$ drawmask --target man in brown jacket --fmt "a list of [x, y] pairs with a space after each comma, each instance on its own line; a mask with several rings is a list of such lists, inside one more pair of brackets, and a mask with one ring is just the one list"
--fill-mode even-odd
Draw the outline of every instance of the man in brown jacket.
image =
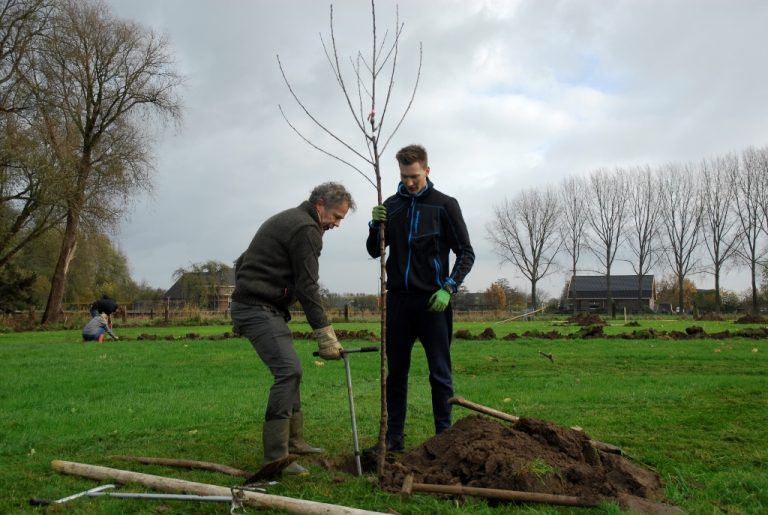
[[[355, 210], [355, 204], [350, 194], [341, 184], [329, 182], [315, 187], [308, 200], [295, 207], [274, 215], [262, 224], [247, 249], [236, 261], [236, 283], [232, 298], [231, 313], [235, 330], [249, 340], [261, 359], [271, 371], [274, 381], [269, 394], [263, 430], [264, 465], [282, 460], [290, 454], [323, 453], [323, 449], [310, 446], [303, 440], [303, 416], [301, 411], [300, 388], [302, 370], [299, 358], [292, 344], [292, 335], [287, 323], [290, 318], [289, 308], [295, 301], [299, 301], [318, 342], [320, 356], [325, 359], [340, 359], [342, 348], [326, 316], [319, 293], [319, 258], [322, 248], [322, 237], [325, 231], [338, 227], [350, 209]], [[282, 474], [305, 475], [308, 471], [296, 462], [284, 469]]]

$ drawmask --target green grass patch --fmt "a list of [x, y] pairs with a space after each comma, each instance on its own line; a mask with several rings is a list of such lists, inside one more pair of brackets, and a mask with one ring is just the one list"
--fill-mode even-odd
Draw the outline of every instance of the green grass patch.
[[[231, 329], [227, 325], [190, 327], [115, 328], [119, 335], [135, 337], [143, 333], [181, 336], [192, 332], [204, 338], [199, 340], [107, 342], [101, 345], [80, 343], [79, 330], [0, 334], [0, 513], [45, 512], [27, 505], [29, 497], [58, 498], [96, 486], [94, 481], [52, 473], [49, 464], [56, 458], [224, 485], [237, 484], [237, 480], [220, 474], [114, 461], [108, 456], [121, 454], [198, 459], [253, 470], [261, 463], [261, 426], [271, 376], [245, 339], [206, 340]], [[768, 347], [765, 340], [627, 340], [611, 338], [588, 340], [548, 340], [524, 338], [513, 341], [455, 341], [452, 348], [456, 394], [506, 412], [584, 428], [591, 438], [619, 445], [635, 460], [659, 472], [671, 499], [689, 513], [764, 513], [768, 511], [768, 454], [764, 440], [768, 411]], [[313, 476], [282, 480], [270, 493], [382, 511], [410, 513], [616, 513], [615, 508], [573, 509], [544, 506], [489, 506], [485, 501], [469, 500], [462, 506], [445, 499], [418, 495], [407, 499], [380, 491], [367, 479], [326, 471], [316, 462], [302, 460]], [[316, 362], [314, 341], [295, 342], [305, 370], [302, 391], [308, 442], [326, 447], [331, 457], [351, 456], [352, 440], [342, 362]], [[375, 353], [350, 355], [361, 446], [371, 445], [377, 436], [379, 411], [379, 361]], [[226, 513], [222, 504], [96, 499], [78, 499], [51, 511], [66, 513], [160, 513], [169, 505], [171, 513]], [[412, 364], [406, 446], [415, 446], [433, 435], [427, 365], [417, 345]], [[477, 334], [491, 326], [499, 338], [511, 332], [579, 330], [556, 321], [495, 323], [485, 322], [457, 323], [455, 327]], [[709, 332], [741, 328], [731, 322], [640, 320], [641, 326], [671, 331], [697, 324]], [[379, 331], [378, 323], [338, 324], [336, 329]], [[613, 320], [608, 331], [632, 331]], [[307, 324], [291, 323], [293, 331], [309, 331]], [[368, 341], [347, 341], [345, 347], [371, 345]], [[457, 406], [454, 420], [471, 413]], [[534, 462], [530, 465], [543, 474], [552, 473]], [[540, 353], [552, 354], [552, 362]]]

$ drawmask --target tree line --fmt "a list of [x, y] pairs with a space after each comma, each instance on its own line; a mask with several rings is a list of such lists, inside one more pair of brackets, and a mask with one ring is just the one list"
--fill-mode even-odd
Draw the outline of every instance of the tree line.
[[[124, 257], [108, 243], [107, 233], [116, 227], [135, 194], [151, 190], [153, 172], [150, 142], [154, 131], [181, 118], [181, 103], [177, 93], [184, 80], [175, 68], [166, 37], [133, 22], [117, 19], [101, 0], [6, 0], [0, 12], [0, 278], [9, 295], [15, 292], [16, 299], [4, 296], [5, 308], [34, 298], [44, 286], [47, 290], [42, 323], [58, 321], [64, 301], [85, 281], [75, 279], [76, 271], [91, 275], [90, 288], [110, 289], [114, 274], [101, 280], [93, 268], [108, 268], [116, 258], [126, 270]], [[34, 264], [33, 256], [45, 252], [45, 263]], [[83, 265], [75, 266], [80, 253]]]
[[[687, 280], [692, 274], [705, 273], [714, 277], [715, 311], [720, 312], [722, 305], [720, 280], [724, 271], [732, 267], [745, 267], [750, 271], [751, 312], [758, 314], [760, 293], [758, 280], [768, 283], [767, 240], [768, 236], [768, 147], [750, 147], [741, 151], [690, 163], [671, 163], [653, 168], [646, 166], [595, 170], [583, 176], [569, 176], [557, 185], [523, 190], [494, 207], [494, 218], [486, 227], [487, 235], [502, 263], [511, 263], [530, 283], [532, 304], [537, 305], [537, 284], [550, 273], [565, 269], [573, 276], [588, 271], [606, 276], [608, 306], [612, 303], [611, 275], [617, 260], [629, 264], [638, 279], [638, 306], [641, 293], [641, 278], [659, 270], [669, 271], [677, 284], [678, 306], [683, 306]], [[582, 266], [587, 253], [598, 263], [595, 270]]]

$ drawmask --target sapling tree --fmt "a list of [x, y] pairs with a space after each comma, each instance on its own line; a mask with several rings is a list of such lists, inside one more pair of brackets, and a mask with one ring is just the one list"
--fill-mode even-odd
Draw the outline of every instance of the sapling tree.
[[[332, 4], [330, 8], [330, 34], [328, 38], [321, 35], [321, 44], [344, 103], [349, 111], [350, 119], [359, 136], [357, 141], [348, 141], [341, 136], [338, 128], [329, 126], [317, 116], [295, 91], [279, 55], [277, 59], [280, 72], [291, 95], [305, 116], [326, 135], [330, 143], [324, 144], [313, 141], [294, 124], [280, 105], [280, 111], [287, 123], [301, 139], [317, 150], [353, 169], [376, 189], [378, 205], [383, 201], [381, 182], [381, 157], [409, 111], [417, 90], [421, 72], [422, 54], [421, 43], [418, 50], [418, 65], [409, 98], [400, 112], [390, 115], [395, 87], [401, 38], [404, 26], [397, 11], [393, 32], [386, 31], [379, 39], [375, 1], [371, 0], [371, 43], [369, 52], [359, 51], [347, 60], [341, 57], [337, 44]], [[377, 468], [380, 478], [383, 473], [387, 414], [386, 397], [386, 259], [383, 223], [379, 230], [380, 257], [381, 355], [380, 379], [381, 389], [381, 414]]]

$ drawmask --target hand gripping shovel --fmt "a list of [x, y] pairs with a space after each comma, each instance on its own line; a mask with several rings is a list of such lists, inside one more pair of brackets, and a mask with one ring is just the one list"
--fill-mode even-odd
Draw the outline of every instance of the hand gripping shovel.
[[[344, 361], [349, 403], [353, 440], [353, 447], [356, 470], [358, 476], [362, 476], [361, 456], [359, 444], [352, 386], [351, 375], [349, 360], [349, 354], [353, 353], [374, 352], [380, 351], [378, 346], [370, 346], [356, 349], [345, 349], [341, 351], [341, 356]], [[319, 352], [315, 351], [312, 356], [319, 356]]]

